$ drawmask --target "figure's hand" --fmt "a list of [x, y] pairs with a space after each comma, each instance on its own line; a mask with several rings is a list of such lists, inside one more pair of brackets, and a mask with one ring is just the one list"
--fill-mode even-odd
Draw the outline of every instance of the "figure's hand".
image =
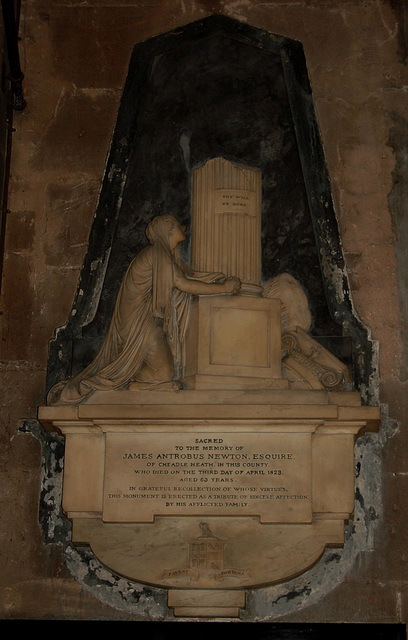
[[225, 291], [225, 293], [238, 293], [241, 287], [241, 282], [238, 278], [233, 276], [226, 279], [224, 283]]
[[214, 283], [224, 283], [226, 279], [226, 278], [225, 274], [218, 272], [216, 273], [211, 274], [211, 281]]

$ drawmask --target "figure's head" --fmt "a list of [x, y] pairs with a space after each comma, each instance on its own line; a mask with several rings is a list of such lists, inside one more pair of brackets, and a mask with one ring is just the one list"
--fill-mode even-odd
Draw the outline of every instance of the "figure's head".
[[146, 231], [146, 235], [152, 245], [153, 243], [159, 242], [169, 247], [171, 251], [181, 242], [185, 240], [185, 235], [184, 230], [178, 221], [173, 216], [165, 214], [167, 215], [158, 216], [152, 219], [148, 225]]
[[172, 251], [179, 243], [184, 241], [186, 237], [184, 228], [180, 224], [173, 216], [167, 216], [167, 224], [168, 230], [169, 244]]

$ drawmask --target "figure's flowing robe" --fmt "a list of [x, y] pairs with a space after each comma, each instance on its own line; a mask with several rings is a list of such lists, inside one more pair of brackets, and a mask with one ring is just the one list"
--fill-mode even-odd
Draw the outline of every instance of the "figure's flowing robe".
[[[94, 390], [106, 391], [123, 388], [133, 380], [140, 380], [138, 374], [145, 360], [149, 345], [157, 344], [156, 359], [180, 359], [180, 351], [186, 325], [191, 296], [176, 289], [174, 283], [176, 271], [192, 279], [210, 282], [223, 274], [194, 274], [189, 271], [189, 267], [181, 262], [177, 249], [171, 253], [161, 234], [153, 236], [154, 244], [142, 250], [132, 261], [122, 282], [116, 302], [108, 332], [101, 348], [94, 360], [82, 371], [71, 379], [55, 384], [48, 394], [48, 404], [79, 404]], [[160, 378], [160, 367], [156, 379], [152, 367], [148, 383], [152, 385], [171, 380], [171, 376], [164, 379]]]
[[[122, 282], [116, 302], [108, 332], [100, 351], [90, 365], [70, 380], [59, 383], [49, 392], [49, 403], [80, 403], [92, 390], [111, 390], [120, 388], [128, 384], [134, 378], [142, 366], [148, 345], [154, 340], [158, 331], [171, 332], [170, 339], [179, 322], [183, 325], [183, 317], [187, 311], [186, 294], [173, 292], [174, 264], [168, 251], [162, 251], [168, 255], [158, 260], [157, 247], [149, 246], [138, 254], [131, 263]], [[161, 293], [167, 287], [168, 301], [164, 304], [165, 297], [159, 297], [163, 306], [153, 309], [153, 297], [157, 297], [157, 287], [153, 288], [153, 283], [158, 267], [162, 272], [163, 279], [159, 276]], [[178, 319], [173, 317], [176, 306], [179, 310]], [[171, 300], [174, 296], [180, 299], [178, 303]], [[170, 317], [163, 317], [165, 313], [171, 313]], [[167, 283], [163, 288], [162, 279]], [[163, 274], [163, 268], [168, 272]]]

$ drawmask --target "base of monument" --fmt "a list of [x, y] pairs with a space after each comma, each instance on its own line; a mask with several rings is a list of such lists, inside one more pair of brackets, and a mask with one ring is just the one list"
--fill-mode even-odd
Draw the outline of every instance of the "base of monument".
[[379, 430], [380, 408], [362, 405], [359, 393], [280, 389], [208, 389], [167, 392], [139, 390], [96, 392], [82, 405], [40, 407], [39, 418], [46, 429], [60, 432], [65, 438], [64, 476], [62, 510], [72, 522], [72, 544], [88, 546], [101, 564], [128, 580], [168, 590], [168, 604], [176, 618], [236, 620], [242, 616], [247, 591], [286, 582], [309, 570], [329, 547], [341, 548], [344, 543], [344, 523], [352, 519], [355, 502], [355, 440], [366, 432]]
[[244, 609], [246, 605], [246, 590], [235, 590], [209, 589], [201, 590], [179, 589], [170, 589], [168, 592], [168, 606], [173, 609], [175, 617], [202, 618], [238, 618], [240, 614], [240, 609]]
[[199, 516], [175, 517], [156, 517], [153, 523], [135, 524], [105, 523], [99, 518], [73, 518], [72, 542], [77, 545], [87, 545], [102, 564], [126, 579], [167, 590], [167, 604], [177, 618], [220, 618], [239, 619], [246, 606], [246, 596], [249, 590], [283, 582], [294, 578], [312, 567], [321, 557], [326, 547], [339, 548], [344, 544], [344, 524], [342, 520], [317, 520], [309, 524], [261, 524], [258, 518], [250, 517]]
[[187, 390], [199, 389], [203, 390], [218, 389], [249, 389], [258, 390], [289, 389], [289, 381], [282, 378], [268, 378], [254, 377], [232, 376], [223, 376], [198, 374], [184, 378], [182, 382], [183, 388]]

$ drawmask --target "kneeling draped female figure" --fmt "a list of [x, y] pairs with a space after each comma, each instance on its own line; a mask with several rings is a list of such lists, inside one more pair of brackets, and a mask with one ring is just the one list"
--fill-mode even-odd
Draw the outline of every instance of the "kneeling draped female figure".
[[238, 293], [241, 284], [237, 278], [226, 278], [221, 274], [213, 274], [192, 272], [188, 266], [181, 261], [178, 245], [185, 239], [184, 231], [175, 218], [169, 215], [154, 217], [145, 231], [150, 244], [133, 259], [122, 282], [116, 302], [109, 329], [101, 349], [91, 364], [73, 378], [54, 385], [48, 395], [48, 404], [76, 404], [84, 401], [91, 392], [118, 389], [128, 387], [144, 389], [165, 388], [174, 389], [181, 388], [181, 383], [175, 378], [174, 365], [177, 351], [183, 340], [191, 295], [214, 295]]

